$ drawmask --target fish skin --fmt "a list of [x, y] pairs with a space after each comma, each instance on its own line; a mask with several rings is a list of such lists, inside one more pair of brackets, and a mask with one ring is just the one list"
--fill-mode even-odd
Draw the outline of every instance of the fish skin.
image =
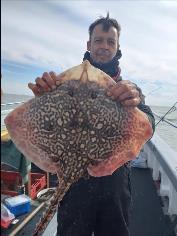
[[134, 159], [138, 154], [145, 143], [149, 140], [152, 135], [152, 127], [145, 113], [134, 107], [124, 107], [119, 103], [113, 100], [106, 95], [106, 89], [110, 86], [115, 84], [111, 77], [100, 70], [93, 67], [87, 60], [80, 65], [72, 68], [64, 72], [58, 76], [56, 89], [41, 96], [34, 98], [15, 109], [5, 118], [5, 123], [12, 140], [17, 147], [25, 156], [39, 167], [47, 172], [56, 173], [59, 179], [59, 185], [55, 194], [51, 200], [49, 208], [45, 213], [35, 231], [34, 235], [37, 235], [44, 230], [53, 215], [57, 205], [62, 199], [72, 184], [87, 174], [97, 177], [113, 174], [112, 173], [118, 168], [130, 160]]

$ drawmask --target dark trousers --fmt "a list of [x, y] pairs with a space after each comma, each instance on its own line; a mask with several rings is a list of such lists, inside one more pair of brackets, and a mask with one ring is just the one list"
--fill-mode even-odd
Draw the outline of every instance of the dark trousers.
[[97, 178], [91, 177], [87, 180], [81, 178], [77, 183], [73, 184], [63, 199], [59, 208], [58, 209], [58, 221], [57, 236], [91, 236], [94, 231], [94, 236], [129, 236], [129, 217], [131, 202], [130, 170], [130, 168], [126, 165], [125, 165], [116, 171], [110, 176], [101, 177]]

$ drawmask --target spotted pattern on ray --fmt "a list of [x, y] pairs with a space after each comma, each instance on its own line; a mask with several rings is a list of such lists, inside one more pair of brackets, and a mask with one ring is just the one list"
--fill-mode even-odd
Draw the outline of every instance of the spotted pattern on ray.
[[57, 203], [59, 203], [72, 184], [88, 173], [93, 176], [102, 176], [112, 174], [115, 170], [128, 161], [136, 157], [142, 146], [152, 135], [152, 128], [145, 114], [136, 108], [128, 108], [121, 106], [121, 104], [106, 96], [106, 88], [115, 83], [108, 75], [90, 65], [88, 61], [86, 61], [80, 65], [70, 69], [59, 75], [57, 82], [57, 88], [53, 91], [31, 100], [16, 109], [8, 115], [5, 121], [6, 126], [13, 141], [21, 152], [38, 166], [48, 172], [57, 173], [59, 180], [59, 185], [56, 192], [51, 201], [47, 210], [36, 228], [34, 235], [37, 235], [44, 230], [55, 212]]

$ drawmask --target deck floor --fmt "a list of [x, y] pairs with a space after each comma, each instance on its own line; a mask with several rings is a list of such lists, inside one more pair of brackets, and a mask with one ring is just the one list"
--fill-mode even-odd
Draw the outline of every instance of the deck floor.
[[[162, 210], [160, 198], [157, 194], [156, 188], [152, 179], [151, 170], [149, 169], [143, 169], [133, 168], [132, 171], [132, 209], [130, 230], [131, 232], [131, 236], [175, 236], [175, 232], [170, 229], [172, 225], [169, 219], [169, 217], [164, 215]], [[44, 208], [42, 208], [38, 214], [16, 235], [18, 236], [31, 235], [35, 227], [36, 223], [42, 215]], [[12, 226], [7, 230], [1, 230], [1, 236], [8, 236], [13, 230], [16, 226]], [[25, 216], [21, 216], [20, 221], [17, 225], [21, 223]], [[47, 235], [50, 236], [55, 236], [53, 235]], [[31, 209], [34, 210], [34, 208]]]
[[168, 216], [165, 216], [162, 209], [160, 197], [157, 195], [157, 191], [154, 183], [152, 177], [150, 169], [145, 169], [133, 168], [132, 173], [132, 189], [133, 201], [131, 222], [131, 226], [130, 228], [131, 232], [131, 236], [175, 236], [174, 230], [171, 230], [171, 222]]

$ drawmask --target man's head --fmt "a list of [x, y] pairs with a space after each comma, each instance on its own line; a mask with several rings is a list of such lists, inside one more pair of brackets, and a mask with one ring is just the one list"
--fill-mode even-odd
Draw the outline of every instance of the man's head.
[[109, 18], [109, 13], [105, 18], [103, 17], [97, 20], [90, 25], [89, 30], [89, 40], [87, 43], [87, 50], [90, 51], [90, 55], [93, 61], [99, 63], [106, 63], [112, 60], [113, 58], [116, 54], [119, 48], [119, 37], [121, 28], [117, 21], [115, 19]]

